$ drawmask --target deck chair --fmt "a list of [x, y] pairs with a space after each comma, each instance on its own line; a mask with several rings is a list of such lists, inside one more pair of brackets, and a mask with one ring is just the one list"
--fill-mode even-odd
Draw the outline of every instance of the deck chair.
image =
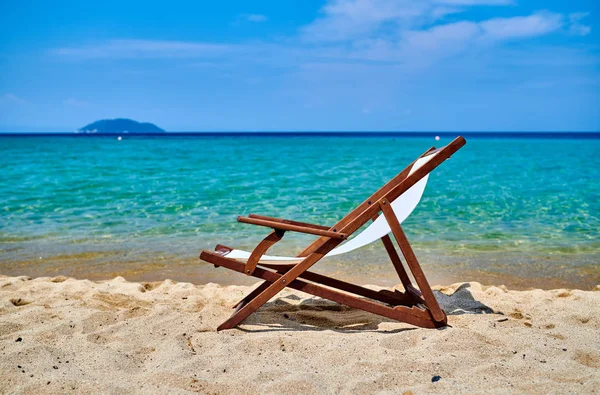
[[[467, 143], [463, 137], [458, 137], [449, 144], [439, 149], [432, 147], [386, 184], [333, 226], [324, 226], [277, 218], [251, 214], [246, 217], [238, 217], [238, 222], [267, 227], [273, 229], [251, 252], [235, 249], [222, 245], [217, 245], [214, 251], [203, 250], [200, 255], [201, 260], [264, 280], [261, 284], [234, 306], [235, 311], [217, 330], [230, 329], [235, 327], [283, 289], [289, 287], [319, 297], [399, 321], [426, 328], [444, 327], [447, 323], [446, 314], [440, 307], [409, 243], [401, 225], [414, 209], [421, 198], [430, 172]], [[377, 240], [381, 239], [404, 288], [404, 292], [384, 290], [377, 291], [310, 271], [311, 267], [322, 259], [351, 251]], [[320, 236], [295, 257], [270, 256], [265, 254], [269, 248], [282, 239], [287, 230]], [[393, 234], [417, 286], [413, 285], [388, 233]], [[364, 231], [352, 238], [353, 234], [369, 221], [373, 221]]]

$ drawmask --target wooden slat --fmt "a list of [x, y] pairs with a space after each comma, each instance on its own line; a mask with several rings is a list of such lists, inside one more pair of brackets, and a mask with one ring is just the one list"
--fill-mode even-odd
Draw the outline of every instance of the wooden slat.
[[390, 201], [395, 200], [399, 195], [403, 193], [447, 159], [461, 147], [466, 143], [463, 137], [458, 137], [449, 144], [441, 149], [436, 155], [414, 172], [398, 184], [394, 186], [376, 201], [369, 205], [352, 220], [340, 229], [341, 232], [350, 235], [366, 223], [370, 219], [378, 213], [380, 209], [378, 203], [383, 199]]
[[248, 217], [253, 218], [273, 221], [274, 222], [284, 223], [292, 225], [302, 226], [316, 229], [325, 230], [330, 230], [330, 227], [297, 221], [266, 216], [254, 214], [249, 214]]
[[435, 156], [410, 175], [402, 182], [393, 188], [389, 192], [385, 194], [385, 198], [390, 202], [392, 202], [399, 196], [405, 192], [425, 176], [431, 172], [459, 149], [467, 143], [464, 138], [459, 136], [446, 146], [441, 149]]
[[238, 222], [246, 223], [256, 225], [268, 227], [275, 229], [286, 230], [322, 236], [324, 236], [328, 238], [343, 239], [347, 236], [345, 233], [326, 230], [317, 229], [309, 227], [290, 224], [254, 218], [240, 216], [237, 218]]
[[[426, 151], [419, 157], [383, 186], [343, 218], [334, 225], [331, 229], [335, 228], [339, 230], [355, 219], [369, 207], [376, 204], [376, 202], [406, 178], [412, 167], [417, 160], [436, 148], [432, 147]], [[319, 238], [297, 255], [302, 258], [315, 251], [318, 247], [319, 243], [323, 241], [322, 238]]]
[[[250, 293], [247, 295], [241, 300], [233, 306], [231, 307], [233, 308], [237, 311], [255, 297], [268, 288], [268, 287], [271, 283], [267, 281], [265, 281], [262, 283]], [[278, 273], [281, 274], [285, 273], [286, 270], [277, 270]]]
[[[446, 317], [441, 321], [438, 322], [433, 320], [429, 311], [420, 309], [416, 307], [396, 306], [392, 308], [369, 300], [359, 298], [297, 279], [285, 285], [291, 288], [358, 309], [424, 328], [438, 328], [446, 326]], [[236, 261], [204, 250], [201, 255], [202, 259], [212, 263], [218, 266], [222, 266], [232, 270], [243, 272], [243, 265]], [[253, 274], [254, 277], [260, 278], [275, 284], [279, 282], [285, 276], [259, 268], [257, 268]], [[226, 321], [217, 328], [217, 330], [230, 329], [234, 327], [244, 319], [239, 320], [241, 312], [256, 300], [256, 298], [236, 312]]]
[[420, 289], [427, 306], [431, 312], [435, 320], [442, 320], [445, 314], [440, 307], [423, 272], [411, 247], [389, 202], [385, 200], [380, 203], [381, 209], [397, 241], [417, 284]]
[[415, 300], [412, 295], [407, 295], [402, 293], [384, 292], [372, 290], [364, 287], [316, 273], [307, 271], [298, 276], [300, 278], [331, 287], [357, 295], [363, 296], [374, 300], [393, 305], [405, 304], [413, 304]]
[[[311, 271], [307, 271], [298, 276], [301, 278], [345, 291], [379, 301], [390, 304], [406, 303], [410, 301], [421, 303], [421, 298], [419, 297], [415, 298], [413, 294], [404, 296], [404, 294], [391, 296], [387, 295], [382, 296], [381, 291], [375, 291], [357, 285], [332, 278]], [[273, 264], [260, 262], [258, 266], [274, 269], [279, 272], [283, 270], [286, 271], [292, 268], [295, 264]]]
[[248, 276], [254, 271], [261, 257], [266, 253], [268, 249], [276, 243], [281, 240], [285, 232], [280, 230], [273, 230], [269, 235], [262, 240], [252, 252], [250, 256], [246, 262], [245, 268], [245, 272]]
[[[302, 273], [307, 270], [342, 241], [339, 239], [329, 239], [324, 243], [314, 252], [287, 272], [274, 282], [270, 286], [249, 302], [227, 320], [222, 326], [231, 328], [234, 327], [246, 318], [293, 281]], [[230, 260], [226, 258], [222, 257], [223, 259]], [[256, 272], [261, 268], [257, 268]]]
[[[387, 233], [386, 235], [381, 238], [381, 240], [395, 269], [403, 285], [405, 290], [411, 285], [411, 281], [404, 267], [400, 258], [390, 237]], [[379, 216], [378, 214], [371, 218], [374, 222]]]
[[389, 235], [386, 235], [381, 239], [387, 252], [398, 275], [405, 289], [405, 290], [410, 286], [411, 282], [399, 256], [397, 252]]

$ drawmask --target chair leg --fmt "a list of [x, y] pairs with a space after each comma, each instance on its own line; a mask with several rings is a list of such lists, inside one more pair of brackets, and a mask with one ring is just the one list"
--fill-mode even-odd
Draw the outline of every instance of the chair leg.
[[[409, 290], [413, 286], [393, 243], [389, 235], [387, 234], [381, 238], [381, 239], [386, 250], [403, 285], [405, 290]], [[379, 214], [375, 214], [372, 219], [374, 222], [379, 216]]]
[[[232, 307], [234, 309], [238, 309], [242, 307], [266, 289], [268, 288], [271, 283], [267, 281], [265, 281], [262, 283], [255, 289]], [[279, 269], [281, 270], [277, 270], [277, 273], [282, 274], [283, 274], [288, 270], [283, 270]]]
[[381, 209], [403, 254], [419, 288], [422, 294], [427, 306], [431, 312], [433, 317], [438, 321], [443, 319], [445, 314], [439, 305], [424, 274], [412, 249], [390, 204], [384, 199], [380, 204]]
[[399, 277], [406, 291], [412, 284], [411, 281], [394, 246], [392, 241], [389, 235], [384, 235], [381, 239], [388, 254]]
[[395, 306], [402, 305], [413, 305], [420, 302], [420, 300], [415, 298], [412, 294], [388, 291], [386, 290], [376, 291], [354, 284], [309, 271], [306, 271], [299, 276], [299, 278], [308, 280], [313, 282], [361, 296], [366, 297], [381, 302]]
[[234, 305], [231, 307], [234, 309], [238, 309], [242, 307], [266, 289], [268, 288], [268, 287], [271, 283], [267, 281], [265, 281], [262, 283], [255, 289]]
[[331, 250], [341, 242], [341, 239], [329, 239], [320, 247], [271, 284], [263, 291], [253, 299], [243, 306], [237, 311], [227, 320], [217, 328], [217, 330], [230, 329], [236, 326], [268, 301], [318, 261]]

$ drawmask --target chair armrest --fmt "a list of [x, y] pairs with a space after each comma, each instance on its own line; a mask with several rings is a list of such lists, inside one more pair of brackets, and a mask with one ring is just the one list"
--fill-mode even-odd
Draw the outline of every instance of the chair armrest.
[[249, 214], [248, 217], [250, 218], [267, 220], [275, 222], [301, 226], [328, 231], [330, 227], [319, 225], [302, 222], [284, 219], [254, 214]]
[[339, 232], [298, 225], [264, 219], [245, 217], [241, 216], [237, 218], [238, 222], [239, 222], [268, 227], [278, 230], [289, 231], [294, 231], [296, 232], [324, 236], [339, 239], [344, 239], [347, 235]]

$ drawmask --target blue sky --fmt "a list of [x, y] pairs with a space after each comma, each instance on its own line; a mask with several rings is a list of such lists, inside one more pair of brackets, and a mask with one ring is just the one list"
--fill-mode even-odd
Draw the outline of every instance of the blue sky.
[[126, 1], [105, 0], [101, 2], [8, 0], [0, 2], [0, 131], [71, 131], [97, 119], [123, 117], [152, 122], [170, 131], [298, 130], [501, 131], [600, 131], [600, 1], [592, 0], [338, 0], [182, 2]]

